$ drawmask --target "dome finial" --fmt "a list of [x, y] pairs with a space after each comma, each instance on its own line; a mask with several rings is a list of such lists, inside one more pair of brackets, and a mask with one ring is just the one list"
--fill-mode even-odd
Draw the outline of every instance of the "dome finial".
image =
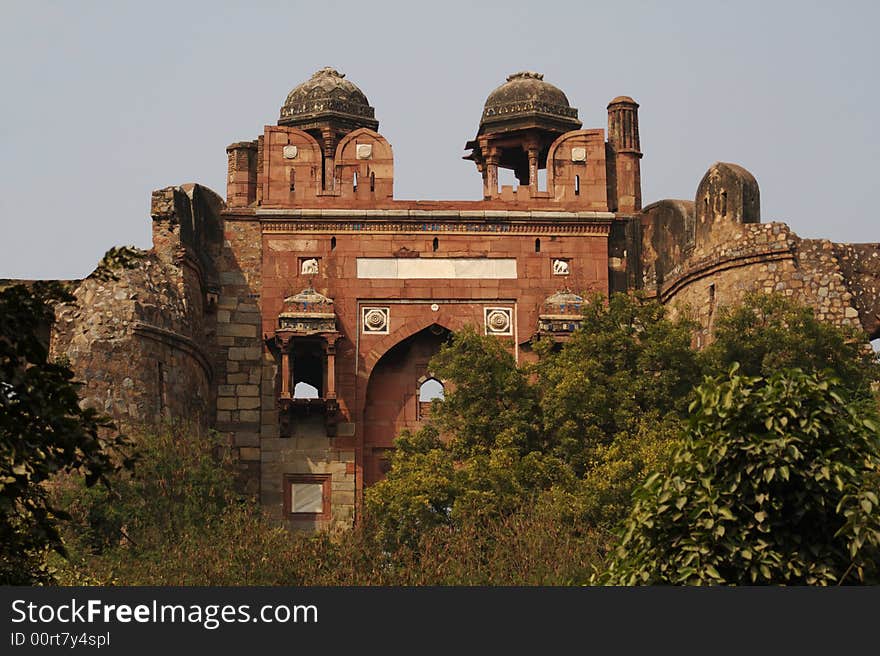
[[508, 82], [517, 79], [532, 79], [543, 80], [544, 76], [542, 73], [538, 73], [533, 71], [520, 71], [510, 75], [506, 78]]
[[319, 77], [327, 76], [334, 77], [341, 79], [345, 77], [345, 74], [340, 72], [332, 67], [323, 67], [314, 73], [310, 78], [313, 79]]

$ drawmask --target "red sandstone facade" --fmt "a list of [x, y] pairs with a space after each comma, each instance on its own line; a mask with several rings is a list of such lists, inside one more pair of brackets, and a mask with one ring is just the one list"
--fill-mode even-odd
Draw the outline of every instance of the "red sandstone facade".
[[[217, 427], [245, 440], [242, 458], [253, 477], [258, 477], [262, 501], [299, 528], [351, 522], [365, 487], [381, 479], [394, 438], [403, 428], [418, 428], [430, 404], [420, 400], [420, 386], [432, 377], [427, 364], [449, 332], [470, 325], [505, 342], [518, 358], [525, 357], [548, 298], [566, 290], [609, 293], [609, 238], [614, 222], [630, 223], [640, 204], [637, 104], [629, 98], [616, 98], [609, 106], [610, 142], [602, 129], [583, 129], [564, 94], [534, 73], [515, 74], [489, 96], [477, 137], [466, 145], [482, 179], [484, 200], [473, 202], [400, 201], [393, 198], [394, 166], [392, 147], [381, 134], [364, 95], [334, 70], [324, 69], [290, 93], [278, 124], [267, 126], [257, 140], [229, 145], [227, 208], [222, 212], [229, 270], [221, 273], [220, 308], [256, 302], [261, 310], [258, 323], [224, 322], [218, 332], [236, 356], [218, 364], [228, 396], [219, 395]], [[296, 512], [289, 502], [300, 491], [317, 496], [319, 485], [329, 485], [329, 512]], [[259, 414], [253, 400], [241, 407], [236, 381], [260, 378]], [[498, 185], [498, 168], [513, 169], [518, 187]], [[239, 348], [260, 348], [260, 361], [240, 360]], [[555, 325], [545, 314], [545, 327], [566, 329], [564, 308]], [[301, 398], [304, 382], [318, 398]]]

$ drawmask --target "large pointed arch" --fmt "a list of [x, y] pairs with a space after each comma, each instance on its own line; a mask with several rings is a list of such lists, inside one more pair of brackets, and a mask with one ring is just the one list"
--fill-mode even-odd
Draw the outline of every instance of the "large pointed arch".
[[421, 331], [435, 324], [452, 332], [459, 331], [470, 322], [454, 316], [445, 314], [440, 318], [426, 317], [414, 317], [407, 320], [402, 326], [380, 340], [364, 355], [362, 375], [369, 377], [378, 361], [394, 346]]
[[380, 357], [372, 369], [365, 388], [361, 435], [357, 445], [362, 455], [362, 466], [364, 485], [368, 486], [381, 480], [387, 472], [388, 457], [393, 450], [396, 437], [404, 430], [417, 430], [428, 414], [425, 409], [430, 407], [430, 403], [422, 403], [420, 397], [420, 386], [431, 375], [428, 369], [430, 360], [438, 351], [451, 334], [450, 330], [436, 323], [431, 324], [399, 340]]

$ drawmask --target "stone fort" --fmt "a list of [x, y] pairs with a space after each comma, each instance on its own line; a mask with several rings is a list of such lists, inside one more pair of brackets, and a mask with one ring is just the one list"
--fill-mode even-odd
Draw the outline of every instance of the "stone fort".
[[[50, 344], [54, 356], [65, 356], [83, 384], [83, 402], [111, 415], [123, 427], [179, 417], [226, 434], [237, 455], [244, 487], [290, 529], [311, 530], [350, 526], [359, 513], [365, 488], [383, 478], [396, 434], [425, 420], [444, 385], [429, 370], [429, 360], [450, 334], [468, 325], [503, 342], [520, 361], [534, 356], [529, 343], [539, 334], [562, 341], [581, 324], [580, 308], [585, 295], [641, 289], [678, 312], [686, 306], [702, 326], [694, 338], [698, 347], [710, 336], [716, 307], [735, 302], [748, 290], [778, 291], [811, 306], [823, 321], [861, 326], [870, 340], [880, 335], [879, 244], [843, 244], [799, 238], [784, 223], [761, 223], [759, 188], [754, 176], [737, 164], [715, 163], [698, 183], [693, 199], [641, 203], [639, 106], [630, 96], [615, 97], [607, 106], [607, 127], [584, 128], [564, 93], [534, 72], [515, 73], [488, 95], [475, 137], [464, 146], [483, 183], [480, 201], [409, 201], [394, 198], [394, 157], [365, 94], [342, 74], [326, 67], [288, 93], [277, 120], [254, 139], [229, 144], [226, 199], [195, 183], [154, 190], [151, 204], [153, 247], [110, 278], [94, 274], [75, 284], [75, 302], [58, 306]], [[500, 185], [499, 169], [513, 171], [514, 185]]]

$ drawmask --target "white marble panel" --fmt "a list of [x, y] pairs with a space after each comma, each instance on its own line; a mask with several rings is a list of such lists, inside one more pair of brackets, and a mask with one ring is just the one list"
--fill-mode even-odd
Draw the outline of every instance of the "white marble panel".
[[357, 277], [361, 279], [517, 279], [517, 264], [515, 258], [357, 258]]

